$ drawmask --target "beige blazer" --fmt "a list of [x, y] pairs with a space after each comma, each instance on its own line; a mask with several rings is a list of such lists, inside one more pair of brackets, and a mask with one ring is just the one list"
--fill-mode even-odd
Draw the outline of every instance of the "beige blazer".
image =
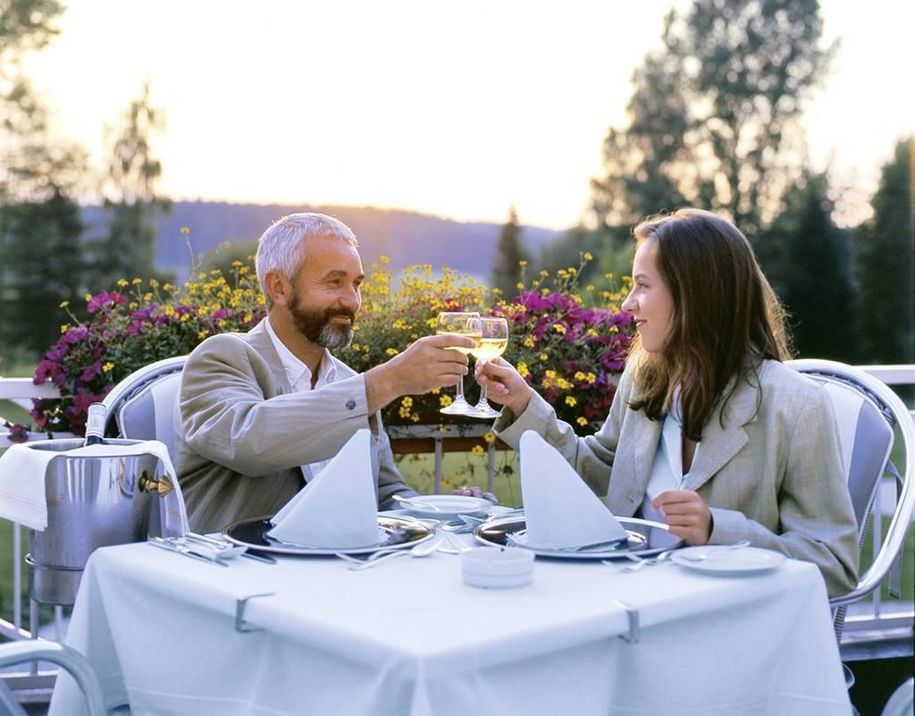
[[[830, 597], [850, 591], [857, 584], [857, 556], [856, 523], [843, 471], [837, 428], [829, 398], [821, 386], [777, 361], [762, 362], [758, 386], [741, 381], [722, 412], [720, 405], [710, 417], [684, 487], [697, 491], [710, 507], [714, 523], [710, 543], [729, 543], [747, 538], [752, 544], [815, 563], [821, 569]], [[607, 420], [596, 434], [579, 439], [569, 425], [556, 419], [555, 411], [537, 395], [517, 420], [507, 409], [494, 426], [499, 437], [516, 448], [523, 431], [533, 429], [559, 450], [598, 495], [604, 495], [613, 514], [632, 517], [643, 502], [661, 431], [661, 423], [627, 407], [638, 393], [629, 370], [622, 377]]]
[[385, 503], [395, 492], [413, 493], [406, 488], [398, 471], [379, 414], [368, 414], [364, 377], [334, 358], [339, 380], [313, 391], [292, 393], [283, 365], [262, 322], [247, 334], [219, 334], [206, 339], [191, 353], [184, 368], [175, 419], [177, 470], [192, 529], [203, 532], [221, 529], [234, 521], [273, 514], [304, 485], [300, 465], [331, 458], [359, 428], [371, 428], [373, 440], [372, 461], [379, 503]]

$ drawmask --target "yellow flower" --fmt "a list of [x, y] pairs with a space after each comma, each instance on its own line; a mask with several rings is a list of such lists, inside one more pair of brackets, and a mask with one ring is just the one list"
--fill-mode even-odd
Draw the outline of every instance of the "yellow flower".
[[62, 334], [66, 333], [69, 329], [69, 324], [61, 324], [60, 327], [60, 331]]
[[574, 376], [574, 380], [581, 382], [586, 380], [586, 375], [581, 371], [577, 371]]
[[589, 252], [585, 252], [583, 253], [582, 258], [586, 261], [592, 261], [593, 259], [593, 255]]
[[549, 357], [547, 353], [543, 353], [539, 354], [538, 358], [541, 362], [545, 362], [548, 361]]
[[410, 408], [413, 404], [413, 398], [410, 396], [406, 396], [402, 398], [401, 404], [405, 407]]
[[128, 283], [126, 279], [120, 278], [115, 284], [119, 287], [125, 287], [129, 284]]
[[566, 327], [563, 325], [558, 323], [554, 323], [552, 327], [554, 331], [562, 335], [565, 335], [567, 331]]
[[452, 404], [453, 400], [448, 394], [443, 394], [439, 396], [440, 407], [447, 407]]
[[103, 372], [109, 373], [115, 366], [115, 364], [111, 362], [107, 362], [103, 364], [102, 368]]
[[138, 285], [142, 284], [142, 279], [138, 278], [134, 278], [131, 283], [133, 284], [131, 285]]
[[202, 330], [198, 332], [198, 339], [202, 340], [206, 338], [209, 334], [209, 330]]
[[581, 416], [579, 416], [576, 420], [577, 424], [583, 427], [587, 425], [587, 419]]
[[517, 370], [520, 375], [525, 378], [529, 376], [530, 372], [526, 363], [521, 360], [516, 367]]
[[389, 356], [395, 356], [400, 352], [395, 348], [388, 348], [385, 350], [385, 354]]
[[484, 448], [480, 445], [474, 445], [471, 450], [471, 454], [477, 457], [482, 457], [485, 453]]
[[565, 398], [565, 402], [568, 406], [573, 407], [577, 404], [577, 401], [575, 397], [571, 396], [566, 396]]
[[524, 347], [529, 348], [533, 348], [536, 342], [534, 337], [531, 333], [525, 337], [523, 343]]
[[483, 440], [487, 443], [493, 443], [496, 438], [495, 434], [491, 431], [487, 431], [483, 436]]
[[189, 231], [190, 231], [188, 226], [182, 226], [180, 229], [180, 233], [184, 236], [185, 236], [189, 235]]
[[69, 305], [69, 301], [65, 301], [67, 300], [63, 301], [59, 304], [59, 306], [62, 310], [63, 309], [67, 308]]

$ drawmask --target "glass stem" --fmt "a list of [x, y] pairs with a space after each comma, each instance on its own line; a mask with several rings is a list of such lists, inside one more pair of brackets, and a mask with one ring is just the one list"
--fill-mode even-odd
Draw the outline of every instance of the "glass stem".
[[463, 377], [459, 377], [456, 386], [456, 402], [461, 403], [466, 402], [463, 391]]
[[481, 393], [479, 399], [477, 403], [477, 407], [483, 407], [488, 405], [487, 398], [487, 386], [488, 385], [484, 384], [481, 389]]

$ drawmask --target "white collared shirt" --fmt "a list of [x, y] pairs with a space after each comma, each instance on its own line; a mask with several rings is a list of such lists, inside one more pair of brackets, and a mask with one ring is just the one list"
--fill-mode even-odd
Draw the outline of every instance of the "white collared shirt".
[[[684, 473], [682, 459], [682, 424], [679, 400], [679, 386], [675, 391], [673, 399], [674, 406], [664, 418], [650, 478], [647, 487], [641, 510], [643, 518], [664, 523], [660, 513], [651, 507], [651, 502], [654, 497], [667, 490], [682, 490], [690, 472]], [[697, 442], [693, 456], [694, 463], [700, 446]]]
[[[311, 384], [312, 378], [312, 373], [309, 367], [292, 353], [276, 334], [268, 317], [265, 328], [279, 356], [287, 377], [290, 386], [293, 392], [303, 392], [317, 389], [334, 382], [337, 378], [336, 366], [330, 353], [325, 349], [319, 366], [317, 379], [313, 389]], [[330, 459], [300, 466], [306, 483], [324, 467]]]

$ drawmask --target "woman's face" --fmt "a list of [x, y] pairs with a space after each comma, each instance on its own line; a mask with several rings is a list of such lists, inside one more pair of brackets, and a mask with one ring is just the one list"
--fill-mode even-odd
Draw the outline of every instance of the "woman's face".
[[622, 309], [633, 315], [642, 346], [647, 352], [658, 353], [663, 351], [667, 341], [673, 312], [673, 298], [667, 286], [661, 277], [656, 264], [657, 240], [652, 237], [641, 242], [637, 249], [633, 263], [633, 288], [622, 305]]

